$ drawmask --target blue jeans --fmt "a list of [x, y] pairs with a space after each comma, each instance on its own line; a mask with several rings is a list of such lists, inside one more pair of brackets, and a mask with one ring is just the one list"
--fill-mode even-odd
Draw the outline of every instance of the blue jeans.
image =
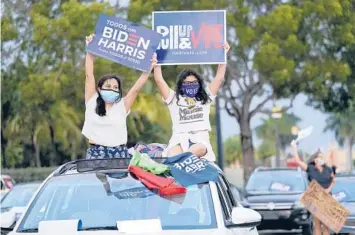
[[106, 146], [90, 144], [90, 146], [87, 150], [86, 157], [86, 159], [95, 159], [114, 158], [126, 158], [130, 157], [126, 145], [122, 145], [113, 147], [106, 147]]

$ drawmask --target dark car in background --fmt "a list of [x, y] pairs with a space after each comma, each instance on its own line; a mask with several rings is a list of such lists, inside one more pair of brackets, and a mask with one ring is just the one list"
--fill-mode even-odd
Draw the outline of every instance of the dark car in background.
[[340, 232], [342, 234], [355, 234], [355, 174], [351, 175], [344, 174], [340, 174], [336, 176], [336, 181], [334, 186], [332, 190], [333, 197], [337, 200], [345, 207], [350, 211], [348, 218]]
[[245, 188], [245, 200], [242, 204], [246, 207], [255, 210], [261, 214], [262, 218], [262, 223], [258, 226], [258, 230], [287, 230], [302, 229], [302, 234], [307, 235], [312, 234], [312, 219], [310, 214], [301, 203], [300, 200], [307, 187], [308, 183], [305, 173], [299, 168], [257, 168], [252, 174]]

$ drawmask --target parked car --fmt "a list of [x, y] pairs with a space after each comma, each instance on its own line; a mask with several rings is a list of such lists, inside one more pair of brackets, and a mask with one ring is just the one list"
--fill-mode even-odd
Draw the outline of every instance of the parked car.
[[[52, 234], [54, 230], [59, 234], [73, 235], [72, 234], [91, 235], [95, 234], [106, 235], [114, 234], [118, 231], [127, 232], [138, 229], [142, 230], [141, 234], [154, 230], [153, 234], [182, 234], [186, 235], [193, 234], [254, 235], [258, 234], [256, 226], [261, 222], [261, 216], [256, 211], [239, 206], [234, 200], [229, 183], [220, 169], [218, 183], [212, 182], [187, 187], [187, 194], [168, 196], [161, 196], [145, 187], [135, 176], [128, 172], [129, 159], [124, 163], [125, 159], [101, 159], [99, 160], [80, 160], [68, 163], [60, 167], [48, 177], [32, 199], [23, 215], [19, 219], [14, 229], [9, 235], [42, 234]], [[8, 216], [1, 222], [3, 227], [11, 223], [12, 217]]]
[[355, 174], [338, 174], [340, 175], [336, 175], [336, 181], [334, 186], [332, 190], [333, 197], [336, 199], [345, 207], [350, 211], [350, 214], [345, 224], [340, 232], [342, 234], [355, 234]]
[[312, 219], [310, 214], [300, 202], [301, 197], [307, 187], [308, 182], [304, 173], [300, 168], [257, 168], [252, 174], [246, 185], [246, 201], [243, 203], [245, 207], [253, 209], [259, 212], [262, 217], [262, 221], [257, 230], [287, 230], [302, 229], [302, 234], [307, 235], [312, 233]]
[[1, 189], [0, 194], [1, 198], [9, 191], [10, 191], [15, 183], [15, 181], [8, 175], [1, 175], [1, 179], [0, 183], [1, 185]]
[[[40, 185], [40, 183], [38, 182], [34, 182], [30, 183], [16, 184], [1, 200], [0, 211], [1, 209], [1, 218], [6, 217], [8, 212], [9, 213], [15, 216], [16, 220], [19, 218], [29, 202], [33, 195]], [[15, 223], [13, 223], [8, 229], [4, 229], [1, 234], [6, 234], [14, 227]]]

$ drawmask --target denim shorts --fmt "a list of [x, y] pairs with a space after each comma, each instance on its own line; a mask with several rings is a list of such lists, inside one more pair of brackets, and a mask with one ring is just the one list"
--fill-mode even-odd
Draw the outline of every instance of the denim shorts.
[[87, 150], [86, 157], [86, 159], [95, 159], [114, 158], [126, 158], [130, 157], [126, 145], [122, 145], [113, 147], [106, 147], [106, 146], [90, 144], [90, 146]]

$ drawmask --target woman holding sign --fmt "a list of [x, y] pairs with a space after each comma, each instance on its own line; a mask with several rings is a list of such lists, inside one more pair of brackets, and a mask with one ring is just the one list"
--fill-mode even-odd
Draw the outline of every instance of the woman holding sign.
[[[85, 85], [85, 101], [86, 107], [85, 116], [85, 120], [82, 132], [85, 137], [89, 139], [90, 147], [88, 148], [86, 158], [90, 159], [95, 158], [104, 158], [129, 157], [126, 146], [127, 138], [127, 132], [126, 119], [132, 105], [136, 98], [139, 91], [147, 81], [153, 67], [157, 63], [156, 55], [153, 56], [151, 70], [143, 73], [138, 79], [134, 85], [129, 91], [125, 97], [123, 97], [121, 80], [116, 74], [107, 74], [100, 78], [97, 87], [94, 76], [94, 56], [87, 51], [85, 63], [86, 78]], [[89, 44], [93, 38], [93, 34], [86, 38], [86, 44]]]
[[[330, 194], [331, 190], [335, 183], [334, 178], [334, 174], [332, 168], [328, 167], [323, 159], [322, 153], [319, 150], [308, 159], [306, 163], [299, 159], [298, 150], [296, 141], [293, 141], [291, 144], [293, 151], [295, 161], [303, 170], [307, 172], [308, 178], [310, 181], [315, 180], [319, 184]], [[329, 229], [326, 225], [322, 224], [320, 220], [315, 217], [313, 218], [314, 230], [314, 235], [322, 235], [322, 226], [323, 228], [323, 234], [329, 234]]]
[[[154, 66], [154, 76], [163, 98], [169, 109], [173, 126], [173, 134], [163, 155], [173, 156], [185, 152], [190, 152], [199, 157], [203, 157], [210, 161], [215, 161], [215, 156], [212, 149], [209, 138], [209, 132], [211, 128], [209, 117], [211, 104], [217, 94], [219, 89], [223, 83], [226, 70], [226, 64], [220, 64], [215, 77], [211, 83], [206, 86], [200, 74], [193, 70], [185, 69], [178, 76], [175, 92], [170, 88], [163, 78], [161, 66]], [[230, 48], [228, 43], [225, 43], [223, 48], [227, 54]]]

